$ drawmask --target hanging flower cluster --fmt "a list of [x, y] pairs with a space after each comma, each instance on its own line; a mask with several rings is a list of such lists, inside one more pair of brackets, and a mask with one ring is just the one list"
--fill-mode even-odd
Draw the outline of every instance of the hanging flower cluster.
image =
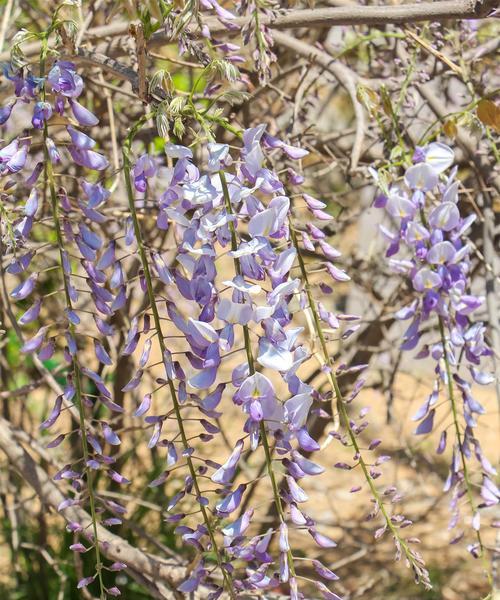
[[[451, 427], [453, 449], [445, 491], [452, 491], [452, 516], [450, 527], [455, 528], [459, 522], [459, 500], [465, 495], [472, 512], [472, 526], [477, 534], [477, 541], [468, 546], [474, 557], [483, 551], [480, 533], [480, 509], [498, 504], [500, 494], [493, 480], [496, 472], [483, 453], [475, 430], [478, 416], [486, 411], [473, 396], [472, 383], [486, 385], [492, 383], [494, 377], [482, 369], [482, 359], [493, 354], [485, 340], [485, 325], [473, 320], [473, 314], [485, 300], [470, 291], [471, 247], [466, 236], [477, 215], [462, 217], [458, 206], [460, 182], [456, 179], [457, 167], [445, 175], [455, 159], [452, 149], [440, 143], [432, 143], [426, 147], [417, 149], [413, 158], [414, 164], [406, 170], [404, 181], [387, 187], [375, 171], [374, 175], [384, 191], [375, 199], [375, 205], [386, 210], [392, 221], [392, 228], [380, 227], [389, 244], [386, 254], [392, 269], [410, 279], [414, 297], [411, 304], [396, 312], [396, 319], [412, 321], [403, 335], [402, 349], [410, 351], [418, 348], [417, 359], [431, 358], [435, 363], [436, 377], [432, 392], [413, 418], [419, 422], [415, 434], [428, 434], [433, 430], [437, 404], [441, 393], [447, 394], [453, 422]], [[476, 499], [469, 463], [475, 457], [481, 472], [480, 498]], [[441, 433], [437, 453], [442, 454], [446, 448], [449, 431], [447, 426]], [[429, 323], [438, 325], [438, 337], [424, 333]], [[458, 541], [464, 532], [460, 532], [453, 540]]]
[[[67, 528], [83, 538], [71, 548], [76, 552], [96, 551], [96, 571], [78, 582], [80, 588], [99, 581], [101, 597], [119, 595], [118, 587], [104, 587], [102, 569], [125, 570], [126, 564], [102, 565], [97, 523], [107, 526], [119, 525], [126, 508], [99, 493], [93, 482], [97, 470], [119, 485], [131, 482], [116, 470], [116, 449], [124, 435], [116, 427], [124, 407], [115, 402], [108, 381], [118, 354], [137, 358], [137, 366], [122, 391], [133, 396], [150, 386], [133, 415], [153, 430], [147, 446], [165, 451], [165, 470], [149, 483], [150, 487], [166, 486], [166, 518], [182, 541], [199, 551], [200, 561], [177, 590], [189, 594], [204, 585], [211, 597], [272, 590], [286, 583], [291, 598], [304, 598], [299, 583], [306, 578], [298, 566], [289, 534], [310, 536], [319, 547], [330, 548], [337, 545], [322, 532], [305, 508], [307, 478], [320, 476], [325, 469], [308, 457], [321, 448], [307, 430], [310, 413], [330, 418], [323, 406], [334, 396], [343, 432], [333, 430], [330, 437], [353, 450], [353, 464], [337, 463], [336, 468], [349, 469], [359, 466], [375, 503], [369, 518], [382, 517], [375, 538], [389, 531], [396, 544], [396, 557], [404, 555], [419, 581], [430, 583], [421, 557], [400, 534], [411, 522], [400, 514], [391, 514], [385, 502], [395, 505], [400, 498], [394, 487], [381, 494], [374, 483], [382, 474], [377, 467], [389, 457], [365, 458], [378, 450], [378, 439], [364, 452], [356, 439], [369, 425], [362, 410], [358, 424], [347, 409], [363, 386], [361, 378], [348, 398], [343, 399], [337, 379], [350, 369], [332, 364], [323, 336], [323, 322], [345, 339], [356, 327], [342, 328], [358, 318], [352, 315], [337, 315], [313, 299], [301, 251], [319, 252], [333, 286], [350, 278], [335, 262], [342, 255], [328, 243], [320, 225], [330, 220], [323, 202], [302, 193], [299, 208], [309, 215], [306, 229], [295, 228], [290, 194], [270, 164], [276, 154], [295, 161], [308, 153], [267, 134], [263, 125], [244, 131], [240, 150], [232, 152], [227, 145], [210, 142], [204, 148], [203, 166], [196, 164], [191, 148], [167, 142], [162, 157], [143, 154], [133, 160], [136, 148], [132, 132], [124, 147], [124, 172], [128, 203], [123, 221], [108, 210], [112, 194], [98, 178], [109, 162], [96, 148], [96, 140], [80, 129], [97, 125], [97, 117], [77, 101], [84, 86], [72, 63], [57, 61], [46, 76], [6, 72], [15, 87], [15, 99], [0, 111], [3, 125], [17, 106], [32, 109], [32, 129], [15, 138], [0, 150], [0, 171], [12, 201], [26, 193], [28, 199], [5, 236], [12, 259], [7, 271], [21, 280], [10, 293], [24, 311], [18, 321], [29, 333], [21, 350], [44, 360], [59, 352], [67, 363], [65, 383], [41, 429], [54, 429], [63, 410], [69, 410], [77, 425], [70, 433], [61, 433], [48, 445], [54, 447], [69, 439], [81, 439], [82, 458], [60, 470], [54, 478], [70, 482], [70, 491], [60, 510], [72, 505], [88, 505], [92, 516], [92, 532], [72, 521]], [[301, 379], [300, 368], [311, 356], [294, 315], [310, 310], [322, 346], [325, 371], [332, 388], [323, 395]], [[263, 504], [249, 505], [256, 482], [243, 480], [246, 457], [260, 451], [268, 476], [268, 492], [279, 522], [262, 535], [257, 528]], [[236, 443], [223, 465], [211, 459], [210, 442], [220, 433], [219, 418], [240, 410], [243, 424]], [[313, 582], [323, 598], [339, 598], [327, 585], [338, 577], [316, 559], [309, 562], [321, 578]], [[151, 242], [141, 220], [154, 214], [162, 243]], [[59, 273], [57, 287], [47, 294], [39, 284], [52, 269]], [[51, 117], [64, 114], [71, 124], [51, 135]], [[173, 472], [184, 473], [180, 487], [172, 493], [169, 479]], [[290, 168], [286, 185], [299, 187], [304, 179]], [[62, 165], [72, 187], [70, 194], [54, 171]], [[154, 374], [153, 350], [159, 350], [163, 376]], [[55, 233], [55, 241], [40, 242], [39, 232], [48, 227]], [[115, 323], [127, 323], [126, 339], [121, 339]], [[42, 139], [43, 157], [34, 141], [38, 129]], [[49, 206], [45, 206], [40, 191], [47, 185]], [[174, 249], [174, 257], [167, 257], [165, 244]], [[322, 291], [329, 293], [333, 287], [323, 282]], [[353, 365], [350, 370], [363, 370], [365, 365]], [[298, 265], [300, 277], [291, 275]]]
[[[5, 71], [5, 75], [14, 85], [15, 98], [1, 110], [1, 123], [6, 126], [16, 111], [32, 110], [32, 130], [25, 130], [0, 150], [0, 175], [6, 182], [4, 186], [7, 200], [15, 202], [16, 197], [27, 197], [26, 203], [13, 211], [17, 216], [11, 226], [2, 230], [3, 242], [12, 257], [6, 271], [22, 280], [9, 293], [22, 309], [17, 322], [27, 331], [20, 352], [37, 356], [38, 361], [46, 361], [59, 354], [66, 364], [65, 382], [54, 402], [52, 411], [40, 426], [41, 430], [52, 430], [63, 412], [69, 410], [76, 428], [58, 435], [47, 445], [52, 449], [66, 440], [80, 440], [82, 456], [75, 464], [67, 464], [55, 474], [54, 479], [69, 481], [71, 491], [57, 509], [62, 511], [71, 506], [89, 504], [93, 525], [90, 530], [76, 522], [68, 522], [67, 531], [82, 535], [86, 543], [71, 544], [72, 551], [83, 553], [94, 550], [96, 554], [96, 571], [79, 582], [78, 587], [85, 587], [98, 578], [102, 597], [120, 595], [117, 586], [103, 587], [102, 568], [117, 571], [124, 569], [124, 564], [116, 562], [106, 567], [102, 565], [97, 529], [98, 518], [104, 526], [120, 525], [124, 509], [118, 504], [97, 496], [93, 487], [93, 472], [102, 471], [117, 484], [128, 484], [128, 480], [113, 468], [116, 459], [111, 456], [110, 448], [121, 443], [108, 421], [123, 408], [113, 402], [111, 392], [101, 375], [103, 367], [112, 363], [106, 338], [114, 332], [107, 319], [119, 308], [124, 288], [119, 275], [119, 264], [110, 259], [110, 245], [104, 253], [105, 241], [93, 228], [107, 220], [99, 210], [110, 194], [100, 183], [89, 182], [81, 175], [71, 197], [57, 179], [53, 169], [63, 162], [65, 149], [72, 163], [92, 171], [103, 171], [108, 165], [107, 159], [95, 150], [96, 142], [79, 128], [98, 124], [97, 117], [77, 101], [83, 90], [83, 82], [72, 63], [60, 61], [54, 64], [46, 76], [35, 77], [30, 73]], [[49, 121], [53, 115], [65, 116], [69, 114], [71, 122], [58, 135], [57, 143], [49, 134]], [[90, 339], [95, 349], [96, 365], [93, 370], [81, 354]], [[91, 418], [101, 405], [106, 408], [109, 418]], [[60, 274], [46, 281], [42, 274], [52, 275], [55, 268]], [[43, 189], [48, 190], [48, 206], [43, 201]], [[114, 263], [114, 273], [106, 274], [106, 267]], [[89, 327], [88, 314], [93, 315], [94, 327]], [[48, 294], [42, 289], [47, 285], [55, 287]], [[87, 289], [82, 289], [78, 282], [85, 282]]]
[[[314, 390], [299, 378], [297, 371], [309, 354], [298, 338], [302, 329], [292, 326], [293, 312], [300, 309], [300, 280], [289, 276], [298, 252], [290, 243], [288, 218], [291, 204], [276, 173], [264, 167], [263, 147], [278, 143], [265, 135], [264, 125], [244, 132], [240, 159], [231, 158], [228, 145], [209, 143], [207, 147], [207, 170], [202, 174], [192, 161], [192, 150], [167, 143], [165, 150], [168, 157], [176, 160], [174, 168], [156, 168], [154, 159], [147, 155], [140, 156], [130, 173], [132, 201], [149, 186], [158, 194], [157, 228], [172, 228], [178, 252], [174, 268], [169, 270], [158, 250], [143, 253], [145, 278], [156, 276], [190, 307], [187, 319], [177, 307], [178, 303], [167, 299], [165, 309], [177, 334], [182, 334], [188, 346], [185, 366], [174, 360], [167, 348], [169, 338], [160, 332], [166, 378], [177, 397], [180, 412], [188, 399], [200, 413], [199, 422], [210, 435], [204, 435], [201, 441], [208, 442], [219, 429], [210, 420], [222, 415], [221, 402], [226, 384], [218, 383], [225, 358], [236, 354], [245, 358], [236, 363], [231, 373], [232, 399], [245, 416], [241, 436], [224, 465], [201, 459], [203, 473], [208, 469], [211, 482], [219, 486], [196, 498], [202, 508], [206, 506], [222, 522], [222, 542], [217, 550], [234, 592], [272, 589], [282, 582], [289, 582], [292, 597], [299, 597], [293, 555], [288, 539], [289, 526], [309, 534], [321, 546], [330, 547], [336, 544], [317, 530], [314, 521], [298, 507], [308, 498], [298, 482], [303, 477], [320, 475], [324, 469], [304, 456], [303, 452], [318, 451], [319, 445], [308, 435], [306, 423], [314, 398]], [[244, 453], [256, 450], [263, 445], [273, 499], [280, 519], [278, 532], [271, 530], [264, 536], [246, 537], [256, 510], [250, 508], [234, 519], [252, 482], [237, 484], [235, 480]], [[214, 539], [206, 520], [195, 529], [184, 525], [176, 529], [186, 542], [195, 544], [199, 550], [213, 548]], [[232, 259], [233, 273], [232, 278], [221, 281], [216, 264], [222, 247]], [[202, 564], [179, 589], [183, 591], [193, 591], [208, 574]], [[189, 456], [193, 449], [183, 443], [169, 445], [169, 464], [174, 465], [182, 454]], [[285, 484], [279, 490], [271, 451], [285, 468]], [[194, 479], [169, 502], [168, 509], [171, 513], [195, 484]], [[231, 577], [233, 563], [247, 564], [246, 573], [235, 578]], [[305, 151], [279, 143], [287, 155], [303, 156]], [[275, 533], [278, 538], [278, 562], [268, 551]], [[183, 518], [183, 513], [172, 513], [169, 519], [176, 522]], [[283, 380], [279, 387], [270, 380], [271, 373]], [[245, 348], [234, 346], [243, 332]], [[335, 575], [324, 568], [325, 579], [336, 579]], [[158, 301], [152, 296], [153, 312], [159, 312]], [[336, 597], [320, 583], [329, 597]], [[280, 399], [286, 389], [289, 400]], [[148, 275], [148, 259], [153, 267]], [[214, 392], [206, 393], [215, 384]]]
[[[159, 197], [157, 223], [158, 229], [172, 228], [178, 252], [174, 269], [167, 271], [156, 250], [149, 249], [154, 274], [191, 304], [191, 318], [185, 319], [172, 301], [165, 301], [168, 318], [187, 341], [188, 368], [173, 360], [164, 342], [160, 342], [170, 388], [176, 390], [181, 408], [188, 389], [205, 390], [217, 383], [224, 359], [234, 350], [239, 331], [243, 330], [244, 359], [231, 370], [232, 401], [240, 407], [245, 418], [242, 434], [224, 465], [204, 460], [205, 466], [216, 470], [209, 479], [225, 488], [214, 491], [223, 498], [215, 503], [214, 515], [230, 521], [221, 530], [224, 536], [221, 558], [234, 564], [248, 563], [246, 574], [231, 581], [236, 592], [274, 589], [279, 583], [289, 583], [290, 597], [300, 597], [297, 587], [301, 576], [297, 571], [288, 531], [308, 533], [320, 547], [333, 547], [335, 543], [317, 530], [316, 524], [301, 505], [308, 499], [300, 480], [321, 474], [324, 469], [303, 455], [320, 449], [307, 430], [307, 419], [312, 410], [323, 416], [328, 416], [320, 404], [327, 399], [299, 378], [300, 365], [309, 358], [309, 352], [300, 341], [301, 328], [294, 327], [294, 312], [311, 310], [321, 338], [322, 320], [346, 338], [355, 328], [341, 332], [340, 320], [355, 321], [354, 315], [335, 315], [314, 301], [307, 279], [297, 233], [293, 226], [290, 197], [275, 171], [266, 167], [266, 156], [276, 150], [295, 160], [304, 156], [306, 151], [289, 145], [267, 134], [264, 125], [245, 131], [239, 157], [231, 156], [228, 146], [209, 142], [207, 149], [207, 170], [203, 174], [193, 165], [191, 149], [167, 144], [164, 152], [177, 163], [171, 169], [155, 168], [153, 158], [143, 154], [135, 164], [128, 176], [130, 208], [133, 214], [136, 195], [148, 189]], [[404, 554], [419, 580], [428, 585], [428, 576], [419, 554], [400, 536], [399, 530], [412, 523], [401, 514], [390, 515], [373, 482], [382, 474], [376, 467], [388, 458], [381, 456], [372, 464], [365, 461], [356, 438], [369, 425], [365, 420], [358, 425], [347, 414], [347, 406], [363, 387], [360, 380], [347, 401], [342, 399], [336, 377], [349, 369], [339, 367], [335, 375], [332, 365], [324, 364], [340, 407], [347, 436], [331, 432], [344, 445], [353, 448], [354, 464], [337, 463], [338, 468], [353, 468], [360, 464], [376, 503], [370, 519], [381, 513], [384, 525], [377, 530], [376, 538], [390, 530], [394, 538], [398, 555]], [[235, 521], [231, 521], [253, 486], [234, 481], [245, 450], [255, 452], [261, 446], [264, 451], [272, 496], [279, 519], [278, 531], [269, 530], [264, 538], [244, 535], [256, 518], [255, 509], [246, 509]], [[341, 254], [327, 243], [321, 228], [309, 223], [309, 233], [301, 232], [302, 241], [315, 251], [317, 243], [325, 259], [325, 269], [334, 282], [348, 280], [346, 273], [332, 263]], [[202, 414], [200, 422], [208, 432], [206, 418], [219, 417], [224, 385], [219, 383], [208, 397], [198, 391], [188, 395]], [[195, 536], [199, 549], [215, 542], [206, 521], [195, 529], [184, 526], [177, 528], [187, 542]], [[220, 247], [229, 249], [227, 255], [233, 259], [233, 277], [220, 282], [215, 262], [221, 258]], [[329, 221], [324, 204], [306, 194], [304, 207], [316, 222]], [[207, 573], [200, 567], [181, 589], [195, 589]], [[143, 270], [149, 280], [148, 253], [136, 227]], [[147, 286], [159, 330], [159, 313], [151, 282]], [[335, 575], [314, 561], [313, 565], [325, 579], [336, 579]], [[314, 583], [325, 598], [336, 598], [320, 580]], [[274, 537], [278, 536], [278, 561], [268, 552]], [[191, 491], [182, 489], [169, 505], [169, 511]], [[395, 488], [386, 491], [387, 500], [394, 504], [400, 499]], [[302, 278], [293, 278], [290, 273], [298, 260]], [[212, 507], [208, 495], [197, 499], [202, 506]], [[146, 187], [143, 180], [146, 164], [151, 167]], [[278, 472], [285, 472], [281, 487], [277, 484]], [[183, 512], [170, 515], [177, 522], [185, 516]], [[375, 439], [368, 450], [372, 452], [380, 442]], [[300, 184], [299, 176], [289, 183]], [[283, 465], [276, 473], [275, 463]]]

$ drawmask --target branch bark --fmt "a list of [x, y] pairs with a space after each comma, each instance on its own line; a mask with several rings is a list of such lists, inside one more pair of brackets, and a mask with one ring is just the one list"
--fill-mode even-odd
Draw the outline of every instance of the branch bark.
[[356, 132], [351, 152], [350, 165], [350, 169], [353, 170], [357, 167], [363, 146], [364, 135], [366, 122], [364, 110], [357, 98], [357, 92], [356, 88], [357, 80], [357, 75], [341, 62], [333, 58], [323, 51], [307, 43], [297, 39], [288, 34], [276, 31], [273, 35], [274, 42], [279, 45], [285, 47], [310, 60], [320, 65], [327, 71], [331, 73], [347, 91], [351, 100], [356, 119]]
[[[174, 590], [187, 576], [189, 570], [180, 562], [176, 564], [153, 555], [148, 554], [130, 545], [127, 541], [98, 525], [98, 536], [101, 543], [101, 551], [109, 560], [127, 563], [127, 573], [142, 585], [146, 585], [155, 598], [168, 599], [174, 599], [179, 596]], [[5, 419], [0, 416], [0, 448], [6, 455], [11, 465], [19, 474], [33, 489], [42, 503], [56, 511], [58, 507], [65, 497], [59, 488], [42, 467], [37, 464], [28, 452], [19, 444], [11, 424]], [[70, 506], [58, 512], [67, 522], [79, 522], [86, 531], [91, 526], [91, 518], [85, 510], [77, 506]], [[209, 592], [205, 589], [200, 588], [196, 598], [206, 598]]]
[[[406, 4], [395, 6], [369, 6], [355, 5], [308, 9], [294, 9], [261, 16], [260, 23], [272, 29], [327, 28], [337, 25], [372, 25], [405, 24], [424, 21], [438, 21], [464, 19], [479, 19], [487, 17], [492, 10], [498, 7], [498, 0], [439, 0], [441, 1]], [[91, 28], [86, 33], [85, 38], [91, 40], [128, 35], [130, 23], [119, 22]], [[212, 34], [222, 34], [233, 35], [238, 29], [229, 30], [217, 17], [206, 17], [203, 22], [209, 27]], [[152, 48], [163, 45], [172, 40], [162, 31], [158, 31], [149, 39], [148, 47]], [[39, 54], [40, 43], [25, 44], [23, 49], [27, 58]], [[241, 28], [247, 24], [252, 17], [238, 17], [230, 21], [232, 25]], [[0, 62], [10, 60], [10, 52], [1, 52]]]
[[[370, 25], [403, 24], [422, 21], [438, 21], [450, 19], [477, 19], [486, 17], [492, 10], [498, 6], [498, 0], [441, 0], [436, 2], [426, 2], [393, 6], [384, 5], [380, 6], [373, 5], [367, 6], [355, 5], [320, 8], [291, 10], [278, 13], [274, 16], [261, 16], [259, 20], [262, 24], [274, 29], [303, 28], [327, 28], [337, 25]], [[226, 29], [218, 20], [206, 19], [212, 33], [219, 33]], [[240, 17], [230, 22], [239, 26], [247, 25], [249, 17]]]

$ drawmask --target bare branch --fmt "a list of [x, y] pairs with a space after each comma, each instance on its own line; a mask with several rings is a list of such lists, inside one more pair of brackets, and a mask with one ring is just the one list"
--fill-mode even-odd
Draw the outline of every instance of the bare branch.
[[356, 168], [360, 157], [364, 138], [365, 122], [366, 120], [363, 108], [356, 96], [356, 85], [357, 75], [346, 66], [323, 51], [313, 46], [286, 34], [281, 32], [274, 32], [273, 37], [276, 44], [286, 47], [290, 49], [320, 65], [336, 77], [340, 84], [344, 86], [350, 96], [356, 118], [356, 132], [351, 154], [350, 166], [351, 170]]
[[[274, 29], [302, 28], [326, 28], [336, 25], [370, 25], [403, 24], [422, 21], [437, 21], [449, 19], [474, 19], [483, 18], [498, 6], [498, 0], [446, 0], [434, 2], [427, 2], [394, 6], [368, 6], [354, 5], [334, 7], [294, 10], [279, 13], [275, 16], [262, 16], [259, 22]], [[225, 27], [216, 21], [213, 23], [207, 19], [206, 21], [213, 33], [224, 31]], [[246, 17], [233, 20], [233, 24], [243, 26], [249, 21]]]
[[[478, 19], [486, 17], [493, 9], [498, 7], [498, 0], [445, 0], [436, 2], [427, 2], [393, 6], [367, 6], [355, 5], [282, 11], [271, 16], [262, 14], [260, 23], [272, 29], [317, 28], [327, 28], [337, 25], [372, 25], [407, 24], [412, 22], [466, 19]], [[124, 35], [129, 33], [129, 23], [118, 22], [89, 29], [86, 34], [86, 39], [93, 40]], [[231, 24], [236, 27], [230, 30], [215, 17], [208, 17], [204, 21], [212, 33], [232, 35], [248, 23], [250, 17], [239, 17], [232, 20]], [[147, 45], [151, 48], [162, 45], [170, 39], [162, 30], [152, 36]], [[32, 43], [24, 46], [24, 52], [27, 57], [39, 54], [40, 43]], [[2, 52], [0, 56], [0, 62], [9, 60], [10, 52]]]
[[[168, 561], [156, 556], [148, 554], [132, 546], [122, 538], [110, 532], [98, 524], [98, 537], [101, 544], [101, 551], [112, 561], [124, 562], [127, 566], [127, 572], [142, 585], [147, 581], [150, 587], [157, 588], [156, 598], [176, 598], [175, 589], [187, 576], [187, 569], [181, 562], [172, 565], [172, 560]], [[65, 497], [57, 485], [49, 477], [45, 470], [37, 464], [18, 442], [13, 429], [8, 421], [0, 417], [0, 447], [6, 455], [12, 466], [34, 490], [42, 503], [56, 510]], [[91, 526], [91, 519], [88, 513], [78, 506], [70, 506], [59, 511], [60, 515], [68, 522], [78, 522], [85, 530]], [[203, 589], [198, 597], [203, 598], [207, 596]]]

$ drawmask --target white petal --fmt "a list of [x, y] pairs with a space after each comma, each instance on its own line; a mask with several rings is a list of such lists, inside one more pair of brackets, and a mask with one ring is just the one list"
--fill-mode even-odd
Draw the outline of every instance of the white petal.
[[245, 304], [233, 302], [226, 298], [220, 300], [217, 312], [217, 316], [228, 323], [235, 324], [245, 325], [252, 319], [253, 313], [252, 308], [249, 304]]
[[293, 354], [289, 351], [283, 348], [275, 347], [269, 342], [266, 340], [262, 340], [260, 347], [260, 354], [257, 360], [261, 365], [272, 370], [283, 371], [289, 370], [293, 364]]
[[252, 217], [248, 225], [249, 234], [253, 237], [265, 237], [275, 231], [276, 223], [276, 211], [272, 208], [270, 208], [258, 213]]
[[435, 142], [428, 145], [425, 151], [425, 162], [430, 165], [438, 175], [450, 167], [454, 161], [454, 151], [448, 146], [439, 142]]

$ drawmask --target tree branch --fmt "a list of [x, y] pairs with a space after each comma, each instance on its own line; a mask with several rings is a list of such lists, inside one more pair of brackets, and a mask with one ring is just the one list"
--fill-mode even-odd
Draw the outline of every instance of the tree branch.
[[360, 157], [363, 144], [366, 120], [363, 108], [357, 98], [356, 84], [357, 82], [357, 75], [342, 63], [316, 47], [295, 38], [290, 35], [280, 32], [273, 32], [273, 38], [276, 44], [286, 47], [294, 51], [298, 54], [320, 65], [327, 71], [331, 73], [347, 91], [350, 97], [353, 107], [356, 119], [356, 131], [351, 153], [350, 165], [351, 171], [356, 168]]
[[[260, 23], [274, 29], [303, 28], [327, 28], [337, 25], [367, 25], [406, 24], [411, 22], [428, 21], [437, 21], [449, 19], [477, 19], [486, 17], [492, 10], [498, 6], [498, 0], [443, 0], [443, 1], [406, 4], [395, 6], [368, 6], [356, 5], [283, 11], [273, 16], [262, 15], [259, 19]], [[205, 20], [212, 33], [219, 33], [227, 29], [218, 21], [211, 18]], [[248, 22], [250, 17], [241, 17], [231, 21], [232, 25], [245, 26]], [[155, 34], [152, 39], [162, 36]]]
[[[173, 591], [186, 577], [188, 573], [187, 568], [180, 563], [176, 564], [156, 556], [148, 554], [130, 545], [127, 541], [98, 525], [98, 535], [101, 551], [109, 560], [123, 562], [127, 565], [127, 573], [142, 585], [147, 585], [154, 598], [177, 599], [177, 593]], [[18, 442], [14, 431], [10, 423], [0, 416], [0, 447], [6, 455], [11, 465], [34, 490], [42, 503], [56, 510], [65, 497], [54, 481], [50, 479], [45, 470], [37, 464]], [[89, 514], [83, 509], [78, 506], [70, 506], [59, 511], [67, 522], [78, 522], [86, 530], [91, 526], [92, 522]], [[200, 588], [198, 598], [206, 598], [209, 592], [205, 589]]]
[[[358, 5], [282, 11], [269, 15], [261, 15], [260, 23], [272, 29], [319, 28], [327, 28], [337, 25], [370, 25], [407, 24], [412, 22], [453, 20], [460, 19], [478, 19], [487, 17], [492, 10], [498, 7], [498, 0], [442, 0], [435, 2], [414, 3], [395, 6], [364, 6]], [[129, 31], [129, 22], [120, 22], [91, 28], [86, 32], [85, 39], [92, 40], [127, 35]], [[222, 34], [232, 35], [239, 30], [229, 30], [217, 17], [206, 17], [203, 22], [209, 27], [212, 34]], [[160, 46], [171, 41], [164, 31], [158, 31], [149, 40], [148, 47]], [[23, 50], [27, 58], [38, 54], [40, 50], [40, 43], [25, 44]], [[230, 23], [240, 28], [246, 25], [252, 17], [236, 17]], [[1, 52], [0, 62], [9, 61], [10, 52]]]

